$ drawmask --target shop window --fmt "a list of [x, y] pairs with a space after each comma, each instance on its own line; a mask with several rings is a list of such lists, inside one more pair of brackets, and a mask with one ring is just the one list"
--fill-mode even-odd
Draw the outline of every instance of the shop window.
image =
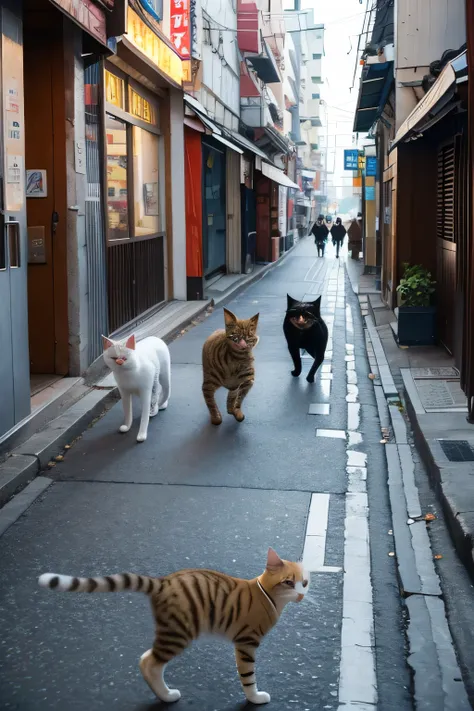
[[[114, 67], [111, 71], [106, 70], [106, 113], [108, 240], [147, 239], [158, 236], [163, 230], [165, 224], [160, 186], [160, 168], [163, 164], [162, 145], [159, 128], [159, 100], [140, 85]], [[114, 106], [121, 110], [115, 114]]]
[[105, 73], [105, 79], [106, 101], [121, 109], [125, 109], [125, 105], [124, 100], [125, 96], [124, 87], [124, 80], [112, 73], [106, 70]]
[[114, 240], [127, 238], [129, 234], [128, 203], [127, 147], [127, 124], [107, 114], [106, 121], [106, 144], [107, 154], [106, 159], [107, 181], [107, 210], [109, 233], [109, 238]]
[[134, 194], [134, 229], [136, 237], [154, 234], [160, 231], [160, 224], [158, 167], [159, 163], [159, 137], [143, 129], [133, 126], [133, 172]]

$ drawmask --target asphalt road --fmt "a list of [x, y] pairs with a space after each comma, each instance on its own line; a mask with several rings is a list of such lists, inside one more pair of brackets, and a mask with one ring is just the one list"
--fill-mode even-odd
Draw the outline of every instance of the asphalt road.
[[[143, 711], [167, 707], [155, 702], [138, 669], [138, 658], [153, 642], [153, 625], [146, 598], [137, 594], [81, 595], [54, 594], [37, 588], [37, 578], [43, 571], [87, 576], [129, 571], [160, 575], [185, 567], [207, 567], [250, 578], [262, 573], [268, 546], [273, 546], [284, 558], [299, 559], [304, 552], [309, 508], [314, 493], [328, 494], [329, 508], [323, 572], [313, 573], [309, 600], [289, 607], [258, 651], [257, 668], [259, 688], [272, 694], [271, 709], [282, 711], [348, 708], [404, 711], [412, 708], [405, 654], [404, 620], [397, 587], [387, 495], [385, 461], [374, 395], [368, 371], [360, 312], [345, 272], [344, 259], [336, 260], [329, 244], [325, 258], [317, 260], [312, 240], [303, 240], [284, 261], [227, 305], [239, 316], [248, 317], [260, 311], [259, 344], [256, 349], [256, 384], [244, 402], [245, 421], [240, 424], [226, 414], [220, 428], [211, 426], [201, 392], [201, 346], [208, 334], [223, 324], [222, 308], [171, 344], [172, 388], [169, 408], [151, 421], [146, 443], [136, 444], [137, 417], [129, 435], [117, 434], [123, 417], [120, 403], [84, 434], [54, 471], [55, 482], [1, 538], [0, 643], [0, 691], [1, 709], [90, 711], [113, 708], [119, 711]], [[373, 644], [354, 655], [351, 670], [359, 678], [362, 692], [376, 695], [376, 705], [339, 706], [340, 700], [359, 692], [341, 671], [347, 657], [341, 632], [351, 617], [345, 612], [344, 572], [351, 562], [343, 557], [349, 480], [346, 468], [349, 449], [366, 455], [370, 542], [370, 567], [360, 568], [360, 576], [371, 574], [372, 596], [367, 608], [374, 621]], [[176, 708], [200, 711], [236, 711], [245, 707], [231, 647], [220, 642], [203, 640], [172, 662], [167, 671], [167, 682], [183, 692]], [[294, 380], [282, 330], [287, 291], [296, 298], [322, 295], [323, 314], [332, 328], [332, 346], [313, 386], [304, 379], [311, 362], [305, 358], [302, 377]], [[350, 367], [358, 384], [356, 425], [348, 440], [347, 372]], [[367, 660], [373, 658], [376, 671], [375, 689], [363, 689]], [[313, 404], [329, 404], [329, 414], [308, 415]], [[335, 430], [337, 436], [316, 436], [316, 429]], [[220, 405], [225, 403], [225, 392], [218, 393]]]

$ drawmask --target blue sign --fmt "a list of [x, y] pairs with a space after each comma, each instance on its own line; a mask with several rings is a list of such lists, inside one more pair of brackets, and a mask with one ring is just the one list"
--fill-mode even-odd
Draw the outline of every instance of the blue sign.
[[344, 170], [358, 170], [358, 161], [359, 153], [357, 149], [345, 149], [344, 152]]
[[371, 201], [375, 200], [375, 187], [373, 186], [366, 186], [365, 191], [365, 197], [366, 201]]
[[377, 168], [377, 158], [374, 156], [367, 156], [366, 159], [366, 176], [370, 176], [374, 177], [376, 176]]

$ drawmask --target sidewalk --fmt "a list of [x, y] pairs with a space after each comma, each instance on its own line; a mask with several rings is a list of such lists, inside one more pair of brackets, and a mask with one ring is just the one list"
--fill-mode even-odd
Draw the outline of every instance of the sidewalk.
[[[52, 469], [57, 463], [56, 457], [89, 427], [97, 419], [103, 416], [115, 403], [119, 396], [114, 379], [100, 356], [89, 368], [82, 379], [70, 379], [74, 385], [60, 397], [44, 405], [30, 416], [15, 433], [4, 442], [0, 440], [0, 507], [17, 494], [42, 471]], [[133, 332], [139, 341], [148, 336], [157, 336], [169, 343], [209, 316], [215, 307], [236, 296], [251, 284], [261, 279], [275, 267], [281, 265], [294, 246], [275, 262], [263, 265], [257, 265], [251, 274], [224, 275], [206, 291], [206, 300], [185, 302], [173, 300], [151, 316], [130, 329], [122, 329], [116, 337], [125, 338]]]
[[454, 359], [441, 347], [399, 347], [396, 341], [396, 315], [384, 305], [374, 286], [376, 278], [362, 275], [363, 264], [359, 263], [348, 264], [348, 271], [359, 300], [373, 344], [374, 352], [372, 364], [377, 366], [381, 381], [388, 367], [394, 388], [406, 404], [406, 409], [414, 434], [416, 443], [443, 509], [457, 551], [470, 573], [474, 576], [474, 426], [468, 423], [466, 418], [468, 411], [466, 398], [460, 387], [459, 372], [454, 363]]

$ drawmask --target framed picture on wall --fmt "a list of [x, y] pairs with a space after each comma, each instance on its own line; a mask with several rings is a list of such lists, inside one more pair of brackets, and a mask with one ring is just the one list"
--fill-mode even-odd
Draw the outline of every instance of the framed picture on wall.
[[154, 182], [152, 183], [144, 183], [144, 194], [145, 216], [159, 216], [159, 203], [158, 186], [158, 182]]
[[36, 169], [26, 171], [26, 198], [43, 198], [47, 197], [47, 177], [46, 170]]

